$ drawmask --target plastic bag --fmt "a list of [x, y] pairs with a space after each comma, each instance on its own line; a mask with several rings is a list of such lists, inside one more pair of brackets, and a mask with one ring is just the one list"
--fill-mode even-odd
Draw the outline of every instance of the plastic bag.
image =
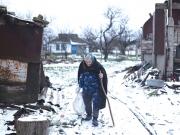
[[78, 92], [77, 95], [74, 100], [73, 104], [73, 108], [75, 112], [81, 115], [83, 115], [83, 114], [85, 110], [85, 106], [84, 101], [82, 96], [82, 92]]
[[81, 88], [78, 86], [75, 91], [76, 95], [77, 94], [79, 93]]

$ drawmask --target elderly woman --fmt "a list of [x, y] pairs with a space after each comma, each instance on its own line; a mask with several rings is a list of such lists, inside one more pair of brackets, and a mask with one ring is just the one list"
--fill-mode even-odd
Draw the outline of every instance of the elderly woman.
[[80, 63], [78, 71], [78, 79], [79, 89], [82, 88], [83, 99], [85, 104], [85, 109], [87, 114], [85, 120], [87, 121], [92, 119], [93, 117], [92, 123], [94, 126], [98, 126], [98, 122], [97, 119], [99, 115], [99, 110], [105, 108], [106, 104], [106, 98], [102, 89], [100, 79], [102, 79], [103, 84], [106, 94], [107, 92], [107, 83], [108, 81], [106, 71], [104, 68], [96, 59], [92, 54], [87, 54], [84, 58], [84, 60]]

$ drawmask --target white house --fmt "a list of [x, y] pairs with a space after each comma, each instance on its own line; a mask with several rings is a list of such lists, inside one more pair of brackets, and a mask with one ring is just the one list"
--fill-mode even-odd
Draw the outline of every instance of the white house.
[[79, 55], [84, 54], [89, 52], [89, 45], [81, 39], [79, 38], [77, 34], [60, 34], [59, 33], [58, 38], [57, 38], [53, 40], [49, 43], [49, 49], [51, 53], [56, 55], [66, 53], [70, 54], [74, 54]]

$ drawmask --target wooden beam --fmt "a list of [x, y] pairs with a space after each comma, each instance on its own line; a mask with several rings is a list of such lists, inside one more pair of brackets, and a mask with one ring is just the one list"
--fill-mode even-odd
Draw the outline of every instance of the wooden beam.
[[[51, 107], [50, 106], [46, 106], [40, 105], [41, 106], [29, 105], [23, 105], [25, 108], [26, 109], [30, 108], [31, 109], [37, 110], [41, 108], [42, 109], [49, 111], [51, 110]], [[8, 110], [9, 108], [14, 109], [20, 109], [21, 106], [19, 105], [20, 106], [16, 105], [7, 104], [3, 104], [1, 105], [0, 106], [1, 110], [2, 109], [6, 108], [6, 110], [8, 106], [9, 107]]]
[[[155, 9], [168, 9], [168, 3], [156, 3], [155, 5]], [[172, 3], [172, 9], [180, 9], [180, 3]]]
[[155, 9], [168, 9], [168, 4], [166, 3], [156, 3], [155, 5]]

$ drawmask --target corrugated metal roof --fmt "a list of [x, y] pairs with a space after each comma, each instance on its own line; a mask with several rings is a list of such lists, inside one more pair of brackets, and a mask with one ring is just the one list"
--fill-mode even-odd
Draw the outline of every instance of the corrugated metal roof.
[[153, 17], [151, 17], [144, 23], [143, 28], [143, 38], [146, 38], [149, 33], [152, 33], [152, 29]]
[[4, 14], [0, 16], [0, 24], [2, 25], [9, 24], [14, 25], [12, 24], [22, 25], [37, 26], [41, 27], [45, 27], [46, 25], [42, 23], [38, 22], [34, 22], [33, 20], [25, 20], [13, 15], [9, 14]]

